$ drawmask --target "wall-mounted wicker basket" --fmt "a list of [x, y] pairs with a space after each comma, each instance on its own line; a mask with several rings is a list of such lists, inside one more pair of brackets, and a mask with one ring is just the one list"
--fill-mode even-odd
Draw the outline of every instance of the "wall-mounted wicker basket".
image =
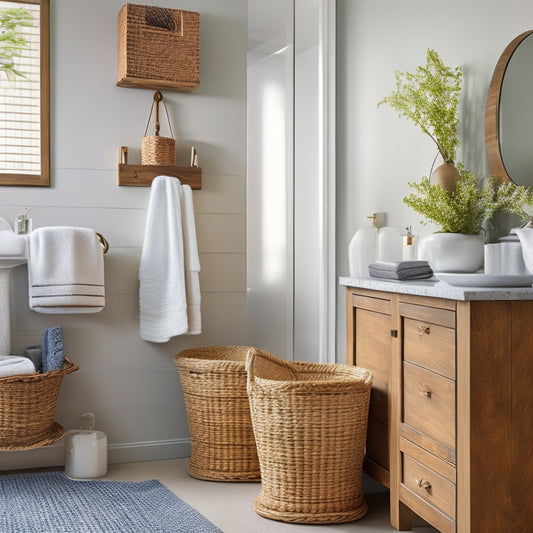
[[151, 6], [128, 4], [121, 8], [118, 17], [118, 86], [129, 87], [190, 91], [198, 87], [200, 83], [199, 60], [199, 13], [177, 9], [170, 9]]

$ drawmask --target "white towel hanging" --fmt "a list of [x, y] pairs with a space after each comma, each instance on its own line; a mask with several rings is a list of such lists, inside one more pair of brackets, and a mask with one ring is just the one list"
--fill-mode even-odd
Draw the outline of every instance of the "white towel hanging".
[[194, 214], [192, 188], [188, 185], [181, 185], [180, 192], [184, 246], [185, 278], [187, 304], [188, 326], [187, 334], [201, 334], [201, 297], [199, 279], [200, 265], [197, 244]]
[[152, 181], [139, 274], [140, 284], [139, 294], [140, 306], [140, 335], [143, 340], [154, 342], [168, 342], [172, 337], [186, 333], [188, 328], [184, 260], [181, 204], [180, 197], [180, 183], [178, 179], [166, 176], [159, 176]]

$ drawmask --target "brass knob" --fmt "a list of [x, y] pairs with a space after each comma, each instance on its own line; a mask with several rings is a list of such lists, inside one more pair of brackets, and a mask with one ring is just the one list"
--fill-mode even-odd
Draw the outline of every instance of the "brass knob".
[[422, 488], [429, 491], [431, 488], [431, 483], [422, 477], [420, 480], [415, 479], [415, 483], [416, 483], [418, 487]]
[[419, 331], [419, 335], [427, 334], [428, 336], [430, 333], [430, 327], [426, 325], [419, 325], [418, 327]]
[[422, 393], [422, 395], [428, 398], [431, 398], [432, 394], [431, 390], [423, 390]]

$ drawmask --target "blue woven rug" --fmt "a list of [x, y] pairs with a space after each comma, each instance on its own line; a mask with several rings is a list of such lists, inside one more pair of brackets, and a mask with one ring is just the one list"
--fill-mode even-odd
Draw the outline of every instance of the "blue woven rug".
[[178, 498], [158, 480], [140, 482], [94, 481], [72, 481], [62, 472], [44, 473], [0, 476], [0, 532], [5, 533], [208, 533], [222, 533], [219, 529], [194, 509]]

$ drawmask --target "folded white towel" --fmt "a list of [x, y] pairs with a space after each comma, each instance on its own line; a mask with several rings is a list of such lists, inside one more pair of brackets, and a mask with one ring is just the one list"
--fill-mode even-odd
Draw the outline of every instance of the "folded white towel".
[[185, 276], [188, 322], [188, 327], [187, 334], [201, 334], [201, 298], [199, 278], [200, 266], [196, 235], [192, 190], [189, 185], [181, 185], [180, 190], [184, 251]]
[[103, 249], [95, 231], [91, 229], [65, 226], [39, 228], [30, 233], [28, 270], [29, 278], [29, 300], [30, 308], [37, 312], [50, 314], [65, 313], [98, 313], [105, 305], [104, 268]]
[[35, 373], [36, 371], [35, 367], [31, 360], [26, 357], [9, 355], [0, 355], [0, 377], [7, 377], [17, 375], [23, 375]]
[[177, 178], [165, 176], [158, 176], [152, 181], [139, 274], [140, 284], [139, 294], [140, 302], [140, 335], [143, 340], [154, 342], [167, 342], [173, 337], [188, 332], [188, 326], [182, 224], [180, 193], [181, 184]]

